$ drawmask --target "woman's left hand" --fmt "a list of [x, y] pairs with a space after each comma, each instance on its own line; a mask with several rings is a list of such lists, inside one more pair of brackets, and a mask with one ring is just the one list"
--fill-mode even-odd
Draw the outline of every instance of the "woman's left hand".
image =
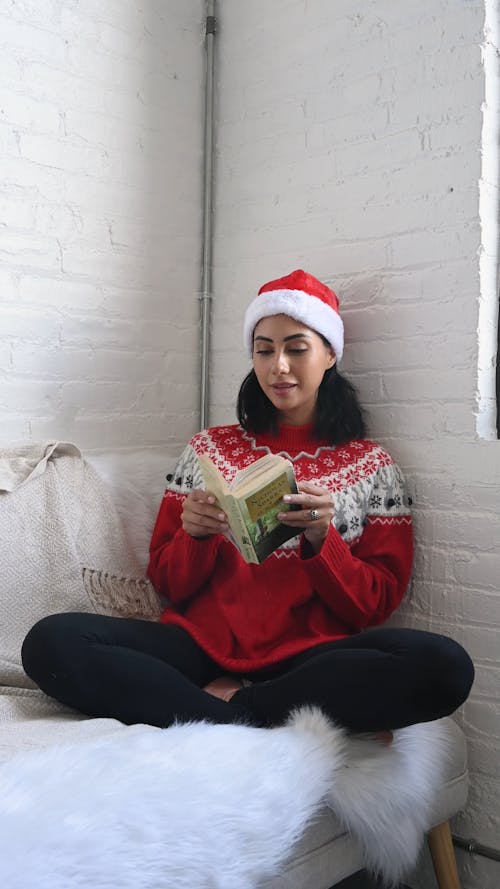
[[282, 523], [303, 530], [304, 535], [316, 553], [320, 550], [327, 535], [334, 512], [333, 493], [310, 482], [301, 482], [298, 486], [299, 490], [298, 494], [285, 495], [284, 501], [291, 504], [300, 506], [300, 509], [279, 513], [277, 517]]

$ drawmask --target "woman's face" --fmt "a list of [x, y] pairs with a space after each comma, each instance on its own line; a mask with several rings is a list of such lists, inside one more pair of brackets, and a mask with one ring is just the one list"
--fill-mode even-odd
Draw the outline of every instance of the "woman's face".
[[255, 327], [253, 341], [253, 365], [259, 383], [263, 391], [279, 412], [280, 422], [292, 425], [304, 425], [314, 420], [318, 390], [326, 370], [332, 367], [336, 360], [334, 352], [315, 331], [286, 315], [280, 314], [263, 318]]

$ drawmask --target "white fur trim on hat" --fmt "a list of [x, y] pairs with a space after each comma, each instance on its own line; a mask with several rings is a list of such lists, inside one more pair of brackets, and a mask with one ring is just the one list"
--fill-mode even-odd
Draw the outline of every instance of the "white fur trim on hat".
[[263, 318], [278, 314], [285, 314], [303, 323], [308, 327], [325, 337], [334, 350], [338, 362], [341, 358], [343, 353], [344, 331], [342, 319], [336, 311], [318, 298], [304, 291], [282, 289], [259, 294], [249, 305], [244, 316], [244, 341], [245, 347], [251, 356], [253, 352], [253, 336], [256, 325]]

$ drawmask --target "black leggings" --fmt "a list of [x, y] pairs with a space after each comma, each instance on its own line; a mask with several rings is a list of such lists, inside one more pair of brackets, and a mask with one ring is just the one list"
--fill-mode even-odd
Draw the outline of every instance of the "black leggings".
[[22, 657], [25, 671], [45, 693], [91, 717], [113, 717], [127, 724], [142, 723], [165, 727], [176, 721], [206, 720], [217, 723], [241, 722], [261, 726], [281, 725], [293, 708], [305, 704], [318, 704], [334, 721], [354, 731], [376, 731], [397, 728], [450, 715], [468, 697], [475, 670], [468, 655], [458, 643], [444, 636], [411, 629], [374, 629], [334, 642], [322, 644], [263, 671], [245, 674], [254, 683], [237, 691], [228, 704], [203, 690], [205, 685], [225, 672], [178, 626], [84, 613], [66, 613], [46, 617], [36, 624], [23, 642]]

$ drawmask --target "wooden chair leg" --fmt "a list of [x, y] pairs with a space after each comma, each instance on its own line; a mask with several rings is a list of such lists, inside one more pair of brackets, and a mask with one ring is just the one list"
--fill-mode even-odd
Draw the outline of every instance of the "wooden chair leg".
[[438, 825], [431, 830], [428, 835], [428, 841], [434, 869], [439, 889], [461, 889], [458, 874], [450, 827], [448, 820]]

